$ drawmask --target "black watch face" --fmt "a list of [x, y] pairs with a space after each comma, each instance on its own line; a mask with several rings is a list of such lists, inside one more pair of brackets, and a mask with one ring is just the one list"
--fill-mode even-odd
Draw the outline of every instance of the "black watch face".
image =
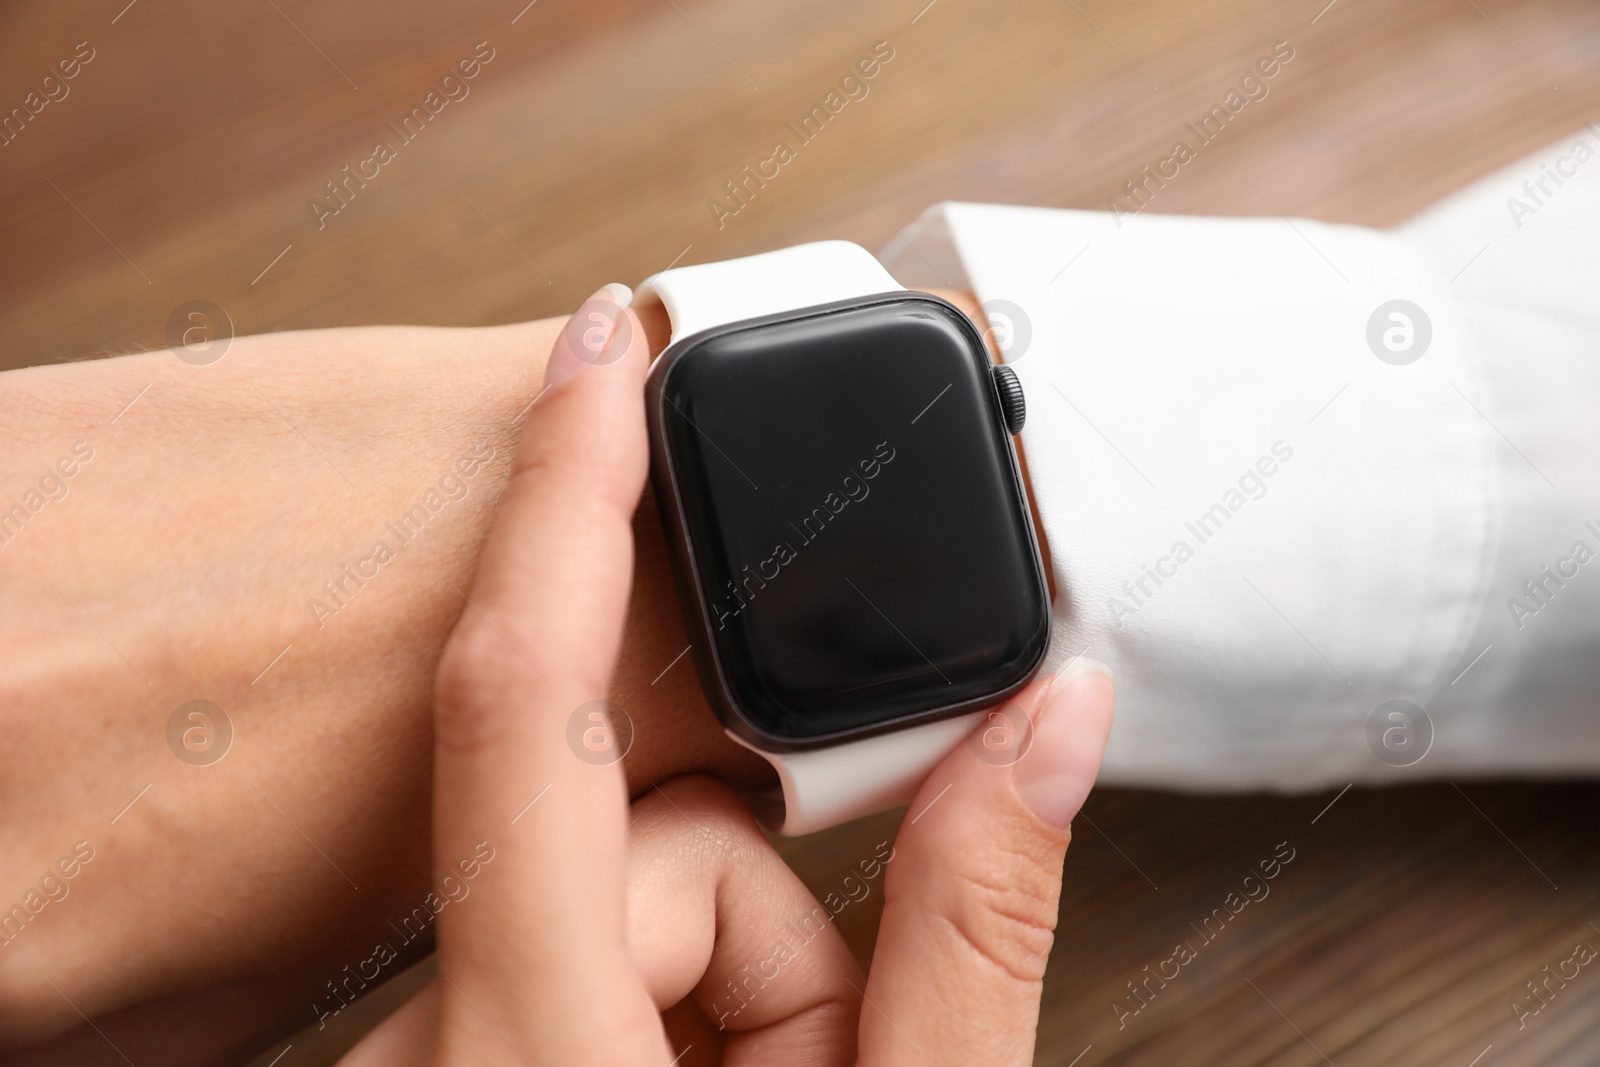
[[658, 494], [678, 496], [687, 545], [678, 545], [691, 613], [699, 611], [698, 663], [720, 675], [721, 698], [761, 736], [799, 741], [870, 729], [904, 719], [959, 713], [1026, 680], [1042, 658], [1049, 631], [1049, 603], [1033, 533], [983, 343], [961, 312], [933, 298], [909, 295], [783, 321], [716, 331], [668, 354], [651, 383]]

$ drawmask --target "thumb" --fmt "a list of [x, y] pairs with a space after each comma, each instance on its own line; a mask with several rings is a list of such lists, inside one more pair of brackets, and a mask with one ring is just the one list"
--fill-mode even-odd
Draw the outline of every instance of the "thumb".
[[886, 904], [861, 1017], [861, 1063], [868, 1064], [938, 1062], [1030, 1065], [1043, 977], [1057, 918], [1063, 858], [1070, 838], [1070, 824], [1094, 783], [1113, 719], [1114, 691], [1109, 667], [1080, 657], [1054, 679], [1038, 679], [1012, 702], [990, 713], [969, 740], [944, 760], [923, 785], [900, 832], [885, 880]]

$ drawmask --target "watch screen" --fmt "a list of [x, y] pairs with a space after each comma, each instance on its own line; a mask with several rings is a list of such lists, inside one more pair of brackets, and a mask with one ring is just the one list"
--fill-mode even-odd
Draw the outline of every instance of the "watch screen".
[[983, 342], [962, 314], [939, 301], [911, 296], [715, 333], [678, 354], [656, 382], [660, 439], [684, 511], [688, 552], [713, 656], [738, 713], [765, 734], [792, 739], [814, 738], [920, 716], [990, 697], [1026, 678], [1042, 657], [1049, 628], [1048, 595]]

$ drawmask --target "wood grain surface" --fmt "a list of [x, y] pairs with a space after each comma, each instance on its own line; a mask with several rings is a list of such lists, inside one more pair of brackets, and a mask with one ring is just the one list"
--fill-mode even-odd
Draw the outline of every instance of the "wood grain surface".
[[[485, 324], [563, 313], [601, 283], [808, 239], [840, 236], [879, 248], [929, 203], [956, 198], [1098, 209], [1281, 40], [1296, 53], [1261, 99], [1157, 197], [1155, 212], [1306, 216], [1387, 226], [1464, 183], [1600, 117], [1600, 6], [1578, 0], [1195, 0], [1002, 0], [739, 2], [732, 0], [372, 2], [125, 0], [14, 2], [0, 9], [0, 114], [20, 106], [84, 41], [92, 52], [60, 97], [7, 129], [0, 164], [0, 368], [163, 346], [174, 309], [199, 298], [220, 305], [237, 333], [374, 323]], [[1589, 967], [1536, 1002], [1528, 990], [1587, 941], [1600, 947], [1600, 789], [1591, 784], [1461, 784], [1320, 795], [1207, 798], [1107, 790], [1094, 794], [1076, 828], [1036, 1060], [1047, 1065], [1574, 1065], [1600, 1063], [1600, 968]], [[867, 89], [736, 213], [719, 218], [708, 205], [880, 41], [894, 51]], [[896, 825], [894, 813], [782, 847], [815, 890], [827, 892]], [[328, 1063], [364, 1022], [354, 1009], [327, 1033], [285, 1039], [256, 1062], [291, 1067]], [[493, 55], [409, 140], [394, 131], [482, 41]], [[1249, 871], [1291, 849], [1265, 898], [1205, 927]], [[838, 920], [864, 961], [877, 923], [877, 891]], [[377, 1015], [426, 976], [425, 968], [372, 999], [361, 1014]], [[382, 138], [394, 151], [369, 179], [348, 180]], [[1169, 980], [1149, 980], [1181, 943], [1195, 956]]]

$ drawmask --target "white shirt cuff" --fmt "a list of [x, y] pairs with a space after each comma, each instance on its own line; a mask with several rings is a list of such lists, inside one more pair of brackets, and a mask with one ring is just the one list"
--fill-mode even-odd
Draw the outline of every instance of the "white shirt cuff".
[[[1164, 787], [1313, 789], [1399, 773], [1369, 743], [1369, 721], [1380, 704], [1397, 697], [1430, 708], [1474, 650], [1500, 547], [1499, 435], [1488, 419], [1478, 340], [1437, 261], [1409, 238], [1389, 232], [1302, 220], [1180, 217], [949, 203], [932, 208], [881, 258], [904, 284], [970, 286], [1001, 329], [996, 340], [1023, 382], [1030, 411], [1022, 438], [1057, 586], [1051, 668], [1081, 652], [1110, 662], [1117, 672], [1120, 709], [1101, 778], [1107, 783]], [[1444, 755], [1450, 732], [1438, 723], [1440, 751], [1419, 766], [1440, 773], [1474, 753]]]

